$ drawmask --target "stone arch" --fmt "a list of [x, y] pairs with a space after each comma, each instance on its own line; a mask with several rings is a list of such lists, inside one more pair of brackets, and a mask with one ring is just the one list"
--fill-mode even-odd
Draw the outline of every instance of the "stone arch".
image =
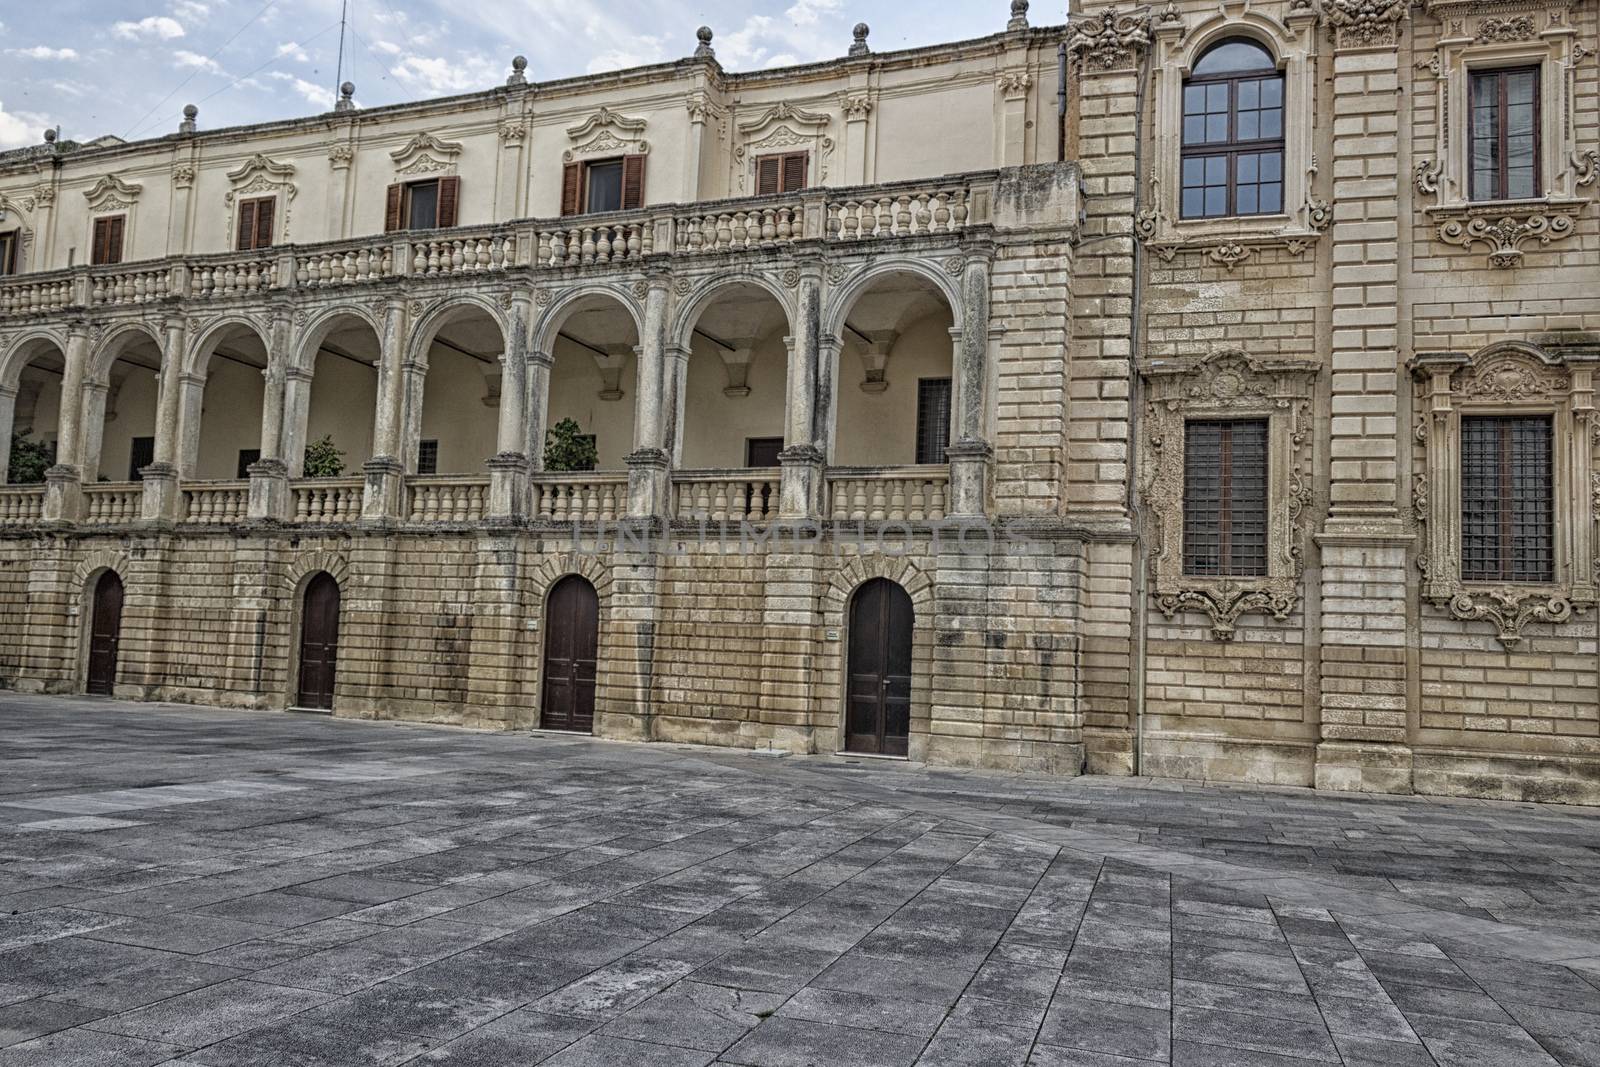
[[1285, 49], [1293, 43], [1295, 37], [1281, 22], [1260, 11], [1226, 13], [1219, 11], [1204, 19], [1189, 34], [1180, 54], [1181, 68], [1185, 75], [1205, 52], [1229, 38], [1243, 38], [1264, 47], [1281, 71], [1286, 62]]
[[206, 360], [227, 332], [241, 328], [250, 330], [270, 352], [271, 325], [245, 313], [230, 313], [205, 321], [189, 339], [182, 368], [185, 373], [204, 377], [208, 372]]
[[[496, 453], [498, 434], [498, 404], [504, 389], [505, 355], [512, 345], [508, 317], [491, 296], [465, 292], [441, 298], [413, 317], [404, 362], [406, 385], [398, 450], [407, 474], [461, 475], [477, 472]], [[429, 440], [427, 463], [423, 463], [424, 439]]]
[[74, 585], [81, 592], [87, 589], [92, 581], [98, 580], [100, 574], [108, 570], [114, 571], [126, 581], [130, 559], [129, 553], [125, 550], [106, 548], [100, 548], [89, 551], [74, 568]]
[[458, 293], [434, 302], [411, 324], [407, 358], [414, 362], [426, 363], [428, 351], [440, 330], [465, 310], [476, 309], [486, 313], [500, 331], [504, 352], [509, 345], [512, 328], [507, 316], [493, 299], [474, 293]]
[[1469, 364], [1478, 365], [1497, 358], [1518, 357], [1533, 361], [1543, 366], [1565, 366], [1565, 360], [1534, 343], [1516, 339], [1502, 339], [1483, 346], [1473, 352], [1469, 358]]
[[542, 711], [549, 598], [556, 585], [564, 579], [575, 576], [585, 579], [595, 590], [598, 608], [598, 628], [596, 706], [597, 731], [600, 716], [606, 705], [604, 680], [608, 673], [627, 669], [628, 648], [613, 624], [612, 571], [594, 555], [580, 552], [568, 551], [544, 559], [529, 573], [528, 590], [531, 609], [539, 620], [541, 626], [527, 646], [527, 663], [533, 668], [525, 672], [525, 704], [531, 716], [530, 725], [538, 725]]
[[102, 381], [106, 379], [114, 362], [121, 357], [130, 345], [141, 339], [150, 341], [164, 355], [161, 333], [142, 320], [124, 320], [108, 327], [90, 355], [86, 376], [87, 381]]
[[37, 356], [41, 345], [47, 345], [57, 349], [64, 358], [67, 347], [67, 339], [63, 331], [44, 327], [37, 327], [27, 330], [12, 340], [0, 354], [0, 389], [15, 388], [23, 368]]
[[308, 581], [318, 573], [326, 572], [333, 578], [343, 592], [351, 586], [351, 576], [347, 557], [336, 551], [324, 549], [303, 551], [294, 557], [284, 572], [283, 584], [288, 596], [298, 596]]
[[612, 583], [611, 571], [593, 555], [574, 552], [569, 552], [546, 558], [531, 574], [531, 590], [541, 605], [557, 582], [570, 575], [578, 575], [589, 581], [594, 587], [600, 600], [602, 613], [607, 610]]
[[911, 274], [926, 280], [938, 291], [950, 308], [953, 330], [964, 329], [964, 307], [959, 285], [947, 272], [923, 260], [909, 257], [892, 257], [874, 261], [842, 279], [838, 287], [829, 293], [822, 321], [821, 336], [826, 340], [836, 340], [841, 337], [847, 317], [855, 304], [877, 281], [895, 274]]
[[557, 295], [538, 317], [530, 336], [532, 340], [531, 351], [547, 355], [552, 352], [556, 336], [567, 319], [583, 300], [599, 297], [608, 298], [620, 305], [631, 317], [637, 336], [642, 339], [644, 335], [644, 313], [637, 301], [623, 284], [595, 284], [572, 288]]
[[823, 594], [824, 612], [835, 609], [841, 612], [847, 607], [856, 590], [868, 581], [878, 577], [894, 581], [906, 590], [920, 616], [925, 611], [931, 616], [933, 605], [932, 578], [909, 557], [897, 557], [875, 554], [846, 560], [831, 577]]
[[792, 333], [796, 312], [792, 296], [766, 273], [742, 268], [731, 273], [720, 273], [708, 276], [677, 301], [673, 326], [668, 332], [668, 344], [683, 348], [689, 347], [693, 330], [705, 311], [713, 304], [723, 290], [741, 284], [762, 289], [776, 301], [782, 309]]
[[317, 352], [336, 324], [342, 319], [356, 318], [370, 328], [377, 337], [381, 338], [383, 334], [383, 323], [364, 306], [353, 304], [338, 304], [328, 306], [313, 313], [297, 331], [293, 349], [294, 357], [291, 366], [306, 372], [313, 370]]

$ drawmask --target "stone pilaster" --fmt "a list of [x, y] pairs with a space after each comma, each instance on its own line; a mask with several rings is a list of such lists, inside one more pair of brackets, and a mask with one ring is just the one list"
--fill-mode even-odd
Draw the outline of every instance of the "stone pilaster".
[[653, 675], [661, 612], [660, 591], [662, 562], [658, 554], [651, 552], [616, 552], [612, 561], [610, 627], [602, 627], [600, 655], [609, 666], [597, 684], [594, 730], [597, 736], [624, 740], [649, 741], [656, 737]]
[[1314, 782], [1319, 788], [1410, 792], [1411, 754], [1407, 744], [1406, 567], [1409, 536], [1404, 533], [1398, 511], [1400, 408], [1399, 304], [1398, 299], [1400, 200], [1398, 121], [1402, 110], [1398, 42], [1403, 7], [1377, 5], [1368, 0], [1334, 0], [1325, 13], [1336, 34], [1332, 60], [1334, 219], [1331, 230], [1333, 295], [1331, 355], [1330, 511], [1321, 536], [1320, 734]]
[[421, 364], [421, 372], [410, 358], [407, 341], [407, 314], [404, 299], [392, 298], [386, 305], [380, 333], [380, 350], [373, 455], [363, 466], [365, 481], [362, 510], [363, 521], [381, 521], [399, 518], [405, 505], [404, 477], [407, 467], [403, 451], [408, 434], [406, 424], [415, 403], [420, 418], [421, 375], [425, 374], [426, 364]]
[[815, 718], [820, 672], [820, 596], [831, 562], [822, 546], [797, 537], [792, 543], [781, 543], [776, 537], [765, 559], [760, 684], [758, 697], [761, 735], [758, 745], [796, 753], [818, 752]]
[[[258, 709], [286, 707], [292, 701], [287, 691], [287, 667], [298, 651], [289, 647], [290, 620], [293, 610], [284, 580], [282, 542], [265, 536], [246, 536], [233, 540], [233, 581], [228, 604], [228, 640], [226, 668], [231, 690], [221, 698], [227, 704]], [[280, 460], [262, 461], [282, 468]], [[256, 476], [252, 467], [252, 493], [256, 485]]]
[[523, 620], [521, 539], [514, 533], [483, 536], [477, 540], [471, 639], [468, 654], [466, 705], [466, 722], [473, 726], [506, 728], [535, 726], [535, 708], [521, 698], [528, 675], [524, 659], [527, 654]]

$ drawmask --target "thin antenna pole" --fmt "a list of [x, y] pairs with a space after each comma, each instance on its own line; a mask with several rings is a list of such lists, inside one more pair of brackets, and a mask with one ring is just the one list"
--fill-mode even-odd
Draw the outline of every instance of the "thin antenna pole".
[[342, 75], [348, 8], [348, 0], [341, 0], [341, 11], [339, 43], [335, 87], [335, 101], [339, 100], [340, 87], [344, 80]]

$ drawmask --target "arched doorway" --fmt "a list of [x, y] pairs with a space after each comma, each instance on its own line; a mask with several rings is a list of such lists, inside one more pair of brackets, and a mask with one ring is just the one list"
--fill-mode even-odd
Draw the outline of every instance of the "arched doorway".
[[898, 756], [908, 755], [912, 650], [914, 611], [910, 597], [899, 584], [879, 577], [863, 584], [853, 598], [849, 620], [848, 679], [845, 748], [852, 752]]
[[100, 576], [94, 588], [90, 630], [86, 685], [86, 693], [112, 696], [116, 679], [124, 589], [122, 581], [115, 571], [107, 570]]
[[296, 707], [332, 711], [338, 648], [340, 595], [338, 583], [327, 572], [318, 572], [306, 586], [303, 603]]
[[593, 730], [598, 633], [598, 598], [594, 586], [581, 576], [571, 575], [558, 582], [550, 592], [546, 609], [541, 717], [541, 728], [588, 733]]

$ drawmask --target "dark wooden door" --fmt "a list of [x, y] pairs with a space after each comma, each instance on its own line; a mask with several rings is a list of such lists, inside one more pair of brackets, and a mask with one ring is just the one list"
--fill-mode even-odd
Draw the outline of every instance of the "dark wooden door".
[[562, 579], [551, 591], [547, 605], [541, 712], [541, 726], [546, 729], [592, 732], [593, 726], [598, 635], [598, 598], [594, 587], [582, 577], [574, 575]]
[[121, 618], [124, 592], [122, 581], [116, 573], [108, 570], [101, 575], [94, 589], [86, 689], [90, 694], [111, 695], [116, 680]]
[[299, 664], [299, 681], [296, 702], [298, 707], [332, 710], [338, 649], [340, 592], [336, 581], [325, 571], [312, 578], [304, 593]]
[[853, 599], [849, 627], [846, 747], [848, 751], [899, 756], [907, 756], [909, 735], [913, 613], [912, 601], [901, 586], [886, 579], [874, 579], [861, 586]]

